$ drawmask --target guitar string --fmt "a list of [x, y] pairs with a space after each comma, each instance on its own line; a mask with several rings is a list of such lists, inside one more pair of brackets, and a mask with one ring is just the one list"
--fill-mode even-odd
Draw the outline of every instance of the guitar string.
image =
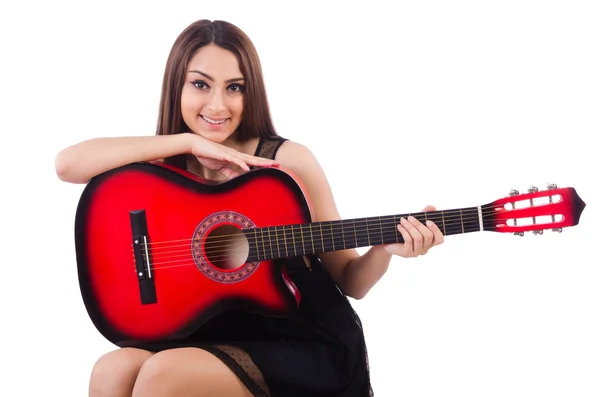
[[[374, 233], [387, 233], [396, 230], [396, 226], [399, 222], [392, 219], [385, 219], [383, 216], [381, 223], [374, 220], [369, 222], [361, 221], [339, 225], [328, 225], [324, 227], [304, 225], [283, 230], [277, 226], [271, 226], [275, 228], [269, 231], [261, 228], [253, 229], [245, 229], [249, 233], [226, 234], [215, 236], [209, 236], [205, 238], [205, 245], [210, 245], [211, 249], [228, 247], [232, 238], [238, 237], [249, 242], [251, 244], [255, 244], [265, 242], [265, 244], [275, 241], [277, 245], [284, 244], [289, 239], [291, 243], [299, 238], [303, 243], [309, 238], [313, 238], [330, 237], [332, 239], [342, 236], [351, 231], [362, 232], [366, 232], [365, 237]], [[193, 239], [183, 239], [181, 240], [172, 240], [181, 244], [152, 246], [149, 242], [148, 246], [152, 248], [152, 254], [166, 254], [178, 251], [173, 248], [189, 247]], [[470, 216], [466, 215], [462, 217], [444, 217], [443, 222], [447, 228], [454, 227], [461, 227], [461, 223], [467, 224], [480, 218], [477, 216]], [[444, 225], [439, 223], [435, 217], [428, 217], [428, 219], [434, 221], [443, 234]], [[489, 219], [489, 215], [485, 215], [486, 220]], [[360, 238], [357, 234], [356, 238]]]
[[[242, 253], [247, 254], [248, 250], [246, 248], [237, 246], [235, 242], [220, 246], [224, 249], [216, 249], [211, 245], [209, 250], [205, 250], [202, 256], [206, 255], [212, 264], [229, 261], [231, 257], [238, 253]], [[171, 264], [183, 261], [187, 262], [192, 259], [194, 255], [190, 248], [178, 251], [184, 253], [157, 257], [152, 251], [151, 255], [153, 259], [152, 266], [155, 270], [171, 266], [162, 266], [165, 264], [171, 263]], [[279, 243], [272, 244], [266, 243], [268, 247], [265, 251], [271, 252], [272, 256], [289, 257], [303, 255], [302, 250], [295, 255], [294, 253], [297, 249], [287, 246], [288, 250], [280, 248]], [[316, 247], [336, 247], [330, 240], [326, 240]], [[355, 233], [356, 239], [363, 241], [366, 238], [367, 234]], [[395, 228], [391, 227], [386, 230], [382, 229], [382, 234], [389, 235]], [[304, 248], [306, 241], [290, 244], [294, 247], [299, 244]], [[144, 259], [148, 256], [143, 254]], [[365, 244], [366, 247], [372, 244]], [[278, 242], [283, 242], [281, 238]], [[142, 253], [146, 250], [142, 248]], [[340, 249], [348, 249], [344, 247]], [[292, 254], [288, 253], [292, 250]]]
[[[235, 246], [235, 243], [221, 245], [220, 248], [215, 250], [213, 246], [210, 246], [210, 249], [205, 252], [210, 257], [210, 261], [214, 263], [229, 260], [233, 253], [242, 253], [246, 256], [248, 251], [244, 247], [238, 248], [228, 249], [228, 247]], [[163, 256], [156, 256], [152, 250], [152, 257], [159, 261], [153, 261], [152, 265], [154, 269], [160, 269], [174, 266], [158, 266], [168, 263], [187, 262], [194, 259], [189, 257], [193, 255], [189, 249], [177, 251], [186, 253], [168, 256], [164, 256], [165, 252], [162, 252]], [[287, 257], [292, 256], [302, 255], [302, 252], [290, 255], [289, 250], [281, 249], [280, 244], [283, 240], [279, 239], [277, 244], [272, 244], [266, 243], [263, 253], [267, 251], [266, 247], [269, 247], [268, 251], [271, 252], [271, 256]], [[395, 233], [395, 227], [381, 228], [381, 233], [389, 236], [389, 233]], [[363, 240], [364, 236], [369, 234], [361, 234], [357, 233], [355, 239], [359, 239]], [[449, 226], [454, 228], [461, 227], [460, 223], [454, 223]], [[334, 249], [335, 240], [329, 241]], [[359, 230], [361, 232], [366, 231], [366, 228]], [[303, 249], [306, 241], [302, 241]], [[323, 241], [322, 246], [326, 245]], [[367, 243], [365, 246], [372, 245]], [[292, 251], [296, 251], [295, 247]], [[164, 260], [166, 259], [172, 259], [174, 260]], [[181, 259], [174, 259], [179, 257]], [[218, 253], [222, 255], [216, 255]]]
[[[379, 217], [366, 217], [340, 220], [322, 221], [325, 223], [329, 222], [339, 224], [351, 224], [352, 220], [356, 223], [360, 222], [364, 224], [367, 223], [370, 225], [383, 221], [382, 226], [391, 221], [396, 225], [402, 216], [406, 217], [411, 216], [425, 218], [425, 213], [428, 220], [436, 221], [451, 221], [455, 219], [461, 219], [461, 215], [465, 221], [467, 215], [462, 215], [463, 210], [471, 212], [475, 211], [476, 207], [472, 207], [467, 209], [436, 211], [430, 213], [426, 212], [392, 215], [387, 215]], [[278, 228], [296, 228], [304, 230], [316, 227], [321, 222], [314, 222], [310, 223], [302, 223], [285, 225], [263, 226], [256, 228], [265, 228], [269, 227]], [[487, 219], [491, 216], [496, 215], [495, 209], [504, 207], [504, 205], [495, 205], [497, 206], [482, 207], [482, 217]], [[189, 242], [195, 239], [193, 238], [159, 241], [154, 241], [147, 243], [150, 246], [162, 245], [177, 242]], [[218, 239], [233, 236], [226, 233], [226, 235], [209, 236], [205, 239]], [[467, 220], [477, 219], [478, 216], [471, 218]]]
[[[273, 246], [305, 244], [311, 240], [332, 240], [335, 244], [335, 239], [344, 238], [347, 233], [354, 232], [350, 238], [355, 240], [367, 238], [371, 235], [384, 234], [389, 235], [393, 231], [396, 233], [400, 233], [396, 228], [397, 222], [381, 222], [381, 228], [379, 225], [375, 228], [367, 226], [364, 222], [345, 225], [326, 227], [324, 229], [312, 227], [310, 232], [306, 226], [302, 232], [297, 229], [277, 232], [273, 231], [268, 231], [245, 234], [230, 234], [218, 236], [220, 241], [214, 241], [216, 238], [203, 246], [208, 246], [216, 252], [221, 249], [236, 245], [236, 241], [230, 242], [237, 237], [241, 241], [247, 241], [251, 244], [257, 244], [263, 242], [269, 246]], [[151, 247], [153, 257], [164, 255], [177, 252], [187, 252], [187, 249], [177, 249], [173, 250], [170, 248], [190, 247], [190, 243], [156, 247]], [[446, 225], [439, 225], [440, 231], [444, 234], [444, 229], [462, 228], [463, 224], [467, 224], [467, 226], [478, 217], [463, 217], [462, 221], [457, 219], [452, 219], [443, 223]], [[245, 229], [251, 231], [261, 229]]]
[[[463, 211], [474, 212], [477, 207], [472, 207], [456, 210], [449, 210], [430, 212], [423, 212], [408, 214], [380, 216], [377, 220], [376, 217], [368, 217], [340, 220], [336, 220], [310, 223], [281, 225], [258, 227], [258, 229], [271, 227], [279, 229], [297, 227], [303, 230], [309, 229], [319, 223], [330, 223], [342, 224], [342, 227], [347, 227], [343, 224], [348, 224], [353, 221], [355, 222], [367, 223], [376, 227], [375, 223], [383, 221], [382, 225], [390, 221], [395, 223], [399, 223], [399, 218], [403, 216], [406, 217], [411, 215], [425, 219], [431, 220], [437, 223], [441, 221], [450, 221], [462, 217], [463, 220], [472, 220], [478, 218], [478, 215], [473, 218], [469, 218], [470, 214], [465, 216]], [[482, 218], [489, 219], [489, 217], [498, 214], [496, 209], [505, 207], [506, 204], [482, 206]], [[194, 238], [181, 239], [149, 242], [148, 245], [160, 245], [177, 242], [191, 242]], [[229, 237], [232, 235], [226, 235], [209, 236], [205, 239], [209, 240]], [[525, 207], [521, 209], [528, 209], [540, 207], [540, 204], [532, 207]], [[521, 210], [520, 208], [505, 210], [508, 212]], [[559, 204], [556, 201], [553, 205]], [[535, 215], [538, 217], [544, 215]], [[458, 214], [455, 216], [451, 215]]]
[[[283, 252], [296, 251], [295, 247], [299, 244], [306, 246], [309, 236], [311, 240], [320, 240], [322, 246], [326, 240], [334, 247], [337, 242], [339, 247], [341, 237], [345, 240], [345, 233], [353, 231], [357, 234], [353, 237], [355, 241], [367, 238], [367, 243], [365, 246], [371, 245], [368, 237], [374, 234], [368, 232], [369, 227], [357, 227], [350, 225], [346, 227], [328, 228], [330, 230], [335, 230], [335, 232], [326, 234], [320, 236], [320, 229], [312, 233], [308, 232], [308, 237], [300, 236], [296, 231], [295, 235], [279, 233], [275, 233], [258, 235], [254, 237], [242, 235], [238, 235], [239, 241], [246, 242], [250, 244], [258, 244], [257, 251], [260, 251], [260, 242], [263, 246], [262, 252], [270, 251], [273, 255], [276, 251], [279, 255]], [[190, 248], [188, 243], [170, 247], [162, 247], [162, 249], [152, 248], [152, 256], [156, 264], [162, 263], [167, 259], [174, 259], [181, 256], [188, 256]], [[210, 255], [216, 252], [222, 253], [235, 252], [236, 249], [232, 251], [229, 247], [239, 247], [238, 242], [227, 237], [223, 237], [228, 240], [203, 245], [208, 248], [205, 252]], [[398, 235], [399, 231], [395, 228], [396, 222], [377, 229], [379, 234], [376, 238], [382, 237], [384, 233], [389, 238], [391, 233]], [[461, 229], [464, 227], [465, 219], [461, 222], [446, 222], [446, 229]], [[551, 223], [540, 223], [541, 227], [551, 226]], [[180, 247], [184, 249], [170, 249]], [[297, 241], [298, 237], [302, 241]], [[342, 246], [345, 241], [341, 241]], [[314, 247], [314, 241], [311, 243]]]
[[[326, 225], [328, 236], [331, 235], [335, 236], [346, 232], [350, 228], [358, 226], [366, 229], [371, 227], [377, 230], [391, 224], [395, 227], [399, 222], [398, 215], [393, 216], [383, 216], [378, 219], [371, 217], [367, 222], [366, 218], [358, 218], [345, 220], [341, 221], [333, 220], [331, 226]], [[246, 238], [255, 243], [256, 241], [261, 240], [257, 235], [260, 233], [263, 238], [266, 233], [270, 239], [273, 234], [281, 235], [281, 238], [286, 237], [295, 238], [292, 234], [305, 233], [309, 235], [315, 233], [315, 229], [319, 226], [318, 222], [311, 224], [296, 224], [273, 226], [268, 226], [249, 229], [243, 229], [249, 232], [252, 230], [263, 230], [263, 232], [256, 232], [254, 238], [250, 235], [245, 235]], [[474, 213], [475, 208], [468, 208], [467, 215], [460, 210], [439, 211], [434, 213], [418, 213], [417, 217], [425, 218], [424, 214], [428, 214], [427, 219], [435, 222], [438, 227], [441, 231], [445, 223], [451, 223], [460, 219], [464, 223], [475, 221], [479, 219], [479, 215]], [[187, 247], [195, 238], [182, 239], [165, 241], [157, 241], [149, 242], [147, 245], [152, 247], [153, 252], [163, 252], [168, 249], [180, 247]], [[495, 208], [503, 207], [502, 205], [482, 209], [481, 220], [488, 220], [496, 214]], [[221, 240], [230, 238], [240, 234], [222, 234], [224, 235], [206, 236], [205, 241]], [[164, 245], [168, 243], [180, 243], [178, 244]], [[270, 231], [266, 228], [273, 228]], [[331, 233], [335, 231], [340, 233]], [[319, 224], [323, 227], [323, 223]]]

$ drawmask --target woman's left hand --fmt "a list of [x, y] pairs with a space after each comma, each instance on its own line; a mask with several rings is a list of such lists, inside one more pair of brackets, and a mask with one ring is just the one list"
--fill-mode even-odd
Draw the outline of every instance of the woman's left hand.
[[[443, 243], [444, 237], [442, 233], [435, 223], [427, 221], [425, 226], [415, 218], [410, 216], [407, 218], [403, 218], [397, 227], [404, 239], [403, 243], [390, 244], [383, 246], [388, 253], [406, 258], [415, 257], [426, 254], [432, 247]], [[436, 207], [428, 206], [422, 212], [436, 211]]]

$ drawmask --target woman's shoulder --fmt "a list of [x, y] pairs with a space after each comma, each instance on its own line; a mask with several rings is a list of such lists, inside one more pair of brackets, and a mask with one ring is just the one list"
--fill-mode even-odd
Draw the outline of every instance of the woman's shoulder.
[[276, 156], [275, 160], [279, 162], [281, 169], [292, 174], [301, 181], [307, 192], [314, 200], [318, 200], [326, 206], [332, 204], [332, 196], [329, 184], [326, 176], [318, 160], [309, 147], [302, 143], [288, 139], [281, 144]]
[[283, 143], [287, 141], [287, 139], [283, 137], [279, 136], [270, 136], [266, 137], [261, 137], [256, 139], [257, 142], [249, 141], [250, 145], [255, 145], [254, 156], [260, 157], [274, 159], [279, 149]]
[[312, 185], [319, 188], [326, 182], [326, 178], [320, 165], [317, 159], [311, 150], [304, 144], [300, 142], [280, 136], [261, 138], [256, 149], [255, 155], [259, 157], [274, 159], [279, 163], [279, 167], [283, 170], [291, 173], [302, 180], [306, 185], [310, 181]]
[[282, 138], [285, 139], [279, 143], [279, 147], [276, 154], [275, 160], [276, 160], [285, 167], [296, 168], [312, 167], [318, 166], [318, 162], [315, 156], [309, 147], [302, 143], [289, 139]]

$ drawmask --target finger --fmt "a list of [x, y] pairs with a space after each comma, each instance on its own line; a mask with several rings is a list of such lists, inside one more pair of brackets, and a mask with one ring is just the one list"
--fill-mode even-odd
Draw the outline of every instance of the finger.
[[404, 241], [401, 249], [397, 254], [401, 256], [406, 257], [414, 256], [413, 241], [411, 234], [408, 231], [402, 224], [398, 224], [397, 227], [398, 231], [400, 232], [402, 236]]
[[265, 166], [267, 167], [275, 165], [279, 165], [279, 162], [275, 160], [266, 158], [249, 155], [245, 154], [244, 158], [246, 162], [252, 165], [259, 166]]
[[415, 244], [415, 251], [422, 253], [426, 252], [432, 246], [433, 240], [433, 232], [430, 230], [417, 219], [412, 216], [408, 217], [409, 222], [414, 229], [414, 231], [410, 230], [413, 235], [418, 234], [419, 236], [418, 238], [414, 238], [417, 244]]
[[423, 236], [424, 238], [424, 244], [425, 252], [426, 252], [434, 245], [435, 239], [435, 235], [433, 231], [428, 225], [430, 221], [426, 221], [425, 224], [419, 222], [416, 226]]
[[433, 233], [433, 245], [437, 245], [442, 244], [444, 240], [444, 236], [443, 234], [437, 225], [432, 221], [428, 220], [426, 223], [428, 227]]
[[436, 207], [431, 205], [427, 205], [423, 210], [422, 212], [429, 212], [436, 211]]
[[239, 156], [232, 155], [228, 155], [226, 158], [226, 162], [227, 161], [238, 166], [243, 170], [245, 171], [249, 171], [250, 169], [246, 162]]
[[412, 215], [407, 218], [402, 218], [401, 221], [403, 227], [407, 230], [410, 235], [413, 242], [412, 246], [414, 252], [421, 252], [423, 245], [423, 237], [421, 234], [413, 224], [414, 221]]

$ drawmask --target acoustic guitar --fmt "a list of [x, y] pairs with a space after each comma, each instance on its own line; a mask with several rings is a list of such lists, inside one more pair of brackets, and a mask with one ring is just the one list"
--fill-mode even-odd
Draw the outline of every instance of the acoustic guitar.
[[292, 174], [277, 168], [258, 168], [222, 183], [206, 181], [186, 171], [158, 162], [141, 162], [127, 165], [93, 177], [84, 189], [77, 208], [75, 226], [75, 243], [79, 282], [83, 300], [92, 321], [102, 335], [117, 346], [182, 338], [198, 329], [205, 321], [227, 310], [247, 310], [267, 316], [289, 316], [301, 303], [301, 295], [279, 259], [404, 241], [396, 226], [402, 217], [412, 215], [421, 221], [433, 220], [445, 236], [487, 231], [523, 235], [527, 230], [540, 235], [545, 230], [561, 231], [566, 227], [577, 225], [585, 205], [574, 188], [551, 186], [546, 190], [531, 189], [525, 194], [514, 191], [508, 196], [483, 205], [444, 210], [317, 222], [312, 221], [309, 203], [300, 183]]

